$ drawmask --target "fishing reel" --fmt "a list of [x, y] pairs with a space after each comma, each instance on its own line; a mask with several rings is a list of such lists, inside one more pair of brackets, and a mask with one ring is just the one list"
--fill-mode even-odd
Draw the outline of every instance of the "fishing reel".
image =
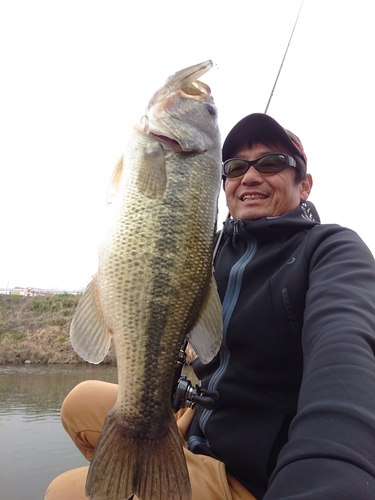
[[196, 404], [203, 406], [206, 410], [212, 410], [219, 399], [219, 393], [216, 391], [210, 391], [202, 388], [198, 385], [193, 386], [191, 382], [185, 375], [181, 375], [183, 367], [186, 361], [186, 349], [188, 341], [185, 339], [180, 348], [175, 372], [172, 396], [172, 405], [176, 414], [181, 408], [194, 408]]

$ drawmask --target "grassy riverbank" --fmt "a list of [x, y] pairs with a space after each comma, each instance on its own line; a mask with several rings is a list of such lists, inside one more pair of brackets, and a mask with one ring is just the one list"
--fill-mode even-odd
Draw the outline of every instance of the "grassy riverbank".
[[[84, 362], [74, 351], [71, 346], [69, 336], [69, 326], [80, 296], [67, 294], [59, 295], [27, 297], [14, 295], [0, 295], [0, 364], [9, 363], [80, 363]], [[103, 362], [108, 363], [115, 363], [115, 358], [112, 348]]]

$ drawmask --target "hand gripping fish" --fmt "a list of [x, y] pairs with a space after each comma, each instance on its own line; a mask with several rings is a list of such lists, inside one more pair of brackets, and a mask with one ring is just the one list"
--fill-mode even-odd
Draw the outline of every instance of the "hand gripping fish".
[[87, 361], [98, 364], [107, 353], [112, 336], [117, 357], [119, 390], [116, 404], [107, 416], [90, 465], [86, 486], [86, 494], [90, 499], [125, 500], [134, 494], [141, 500], [187, 500], [191, 498], [191, 489], [184, 455], [171, 404], [172, 383], [178, 354], [183, 339], [187, 337], [201, 360], [206, 363], [215, 356], [220, 346], [222, 329], [221, 305], [212, 274], [212, 255], [221, 173], [220, 137], [217, 120], [217, 113], [209, 87], [196, 79], [211, 68], [212, 62], [208, 61], [178, 72], [168, 79], [165, 86], [156, 92], [147, 108], [143, 123], [134, 127], [122, 160], [117, 165], [112, 178], [117, 188], [113, 218], [99, 250], [99, 265], [97, 274], [89, 285], [79, 304], [71, 325], [71, 341], [75, 350]]

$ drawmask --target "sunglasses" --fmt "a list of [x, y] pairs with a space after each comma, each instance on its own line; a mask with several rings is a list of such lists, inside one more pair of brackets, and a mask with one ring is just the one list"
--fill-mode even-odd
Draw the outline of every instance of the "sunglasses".
[[295, 159], [288, 155], [281, 153], [273, 153], [271, 154], [266, 154], [255, 160], [250, 161], [239, 158], [234, 158], [226, 160], [223, 164], [223, 176], [230, 178], [238, 177], [244, 175], [250, 168], [252, 165], [258, 171], [262, 173], [274, 174], [283, 170], [289, 166], [298, 169]]

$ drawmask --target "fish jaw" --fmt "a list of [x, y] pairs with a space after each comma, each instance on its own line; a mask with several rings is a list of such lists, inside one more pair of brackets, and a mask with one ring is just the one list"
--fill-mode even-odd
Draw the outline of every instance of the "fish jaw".
[[156, 91], [152, 98], [151, 98], [147, 107], [145, 116], [147, 121], [148, 113], [151, 108], [164, 100], [169, 95], [175, 91], [184, 88], [202, 76], [212, 68], [213, 64], [212, 60], [207, 60], [207, 61], [194, 65], [179, 71], [169, 77], [161, 88]]
[[[149, 133], [164, 143], [175, 152], [189, 152], [197, 154], [206, 152], [216, 148], [218, 144], [214, 141], [220, 140], [220, 136], [218, 127], [217, 112], [213, 99], [207, 86], [203, 86], [201, 82], [195, 82], [187, 88], [175, 91], [161, 102], [151, 108], [149, 114]], [[192, 91], [194, 87], [196, 91]]]

